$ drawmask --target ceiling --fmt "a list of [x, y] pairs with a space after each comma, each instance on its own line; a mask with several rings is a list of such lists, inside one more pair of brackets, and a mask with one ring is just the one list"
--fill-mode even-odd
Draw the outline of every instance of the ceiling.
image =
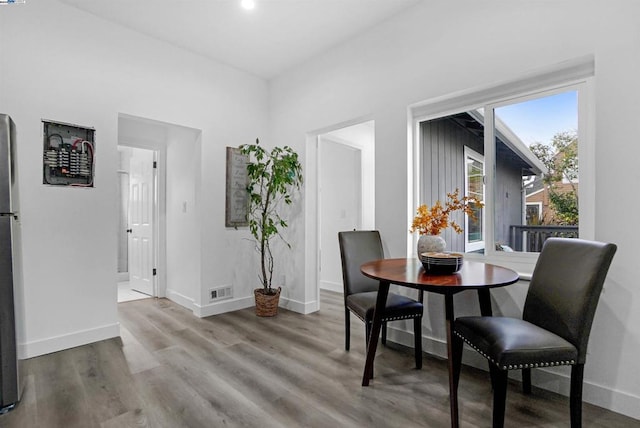
[[422, 0], [256, 0], [255, 10], [247, 11], [240, 7], [241, 0], [59, 0], [64, 3], [128, 28], [267, 79], [274, 77], [286, 70], [315, 56], [361, 33]]

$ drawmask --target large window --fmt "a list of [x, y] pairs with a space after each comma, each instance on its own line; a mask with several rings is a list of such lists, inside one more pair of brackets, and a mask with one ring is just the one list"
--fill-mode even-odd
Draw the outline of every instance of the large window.
[[[590, 113], [586, 99], [590, 93], [588, 79], [592, 74], [592, 64], [586, 63], [567, 71], [567, 75], [584, 74], [580, 79], [566, 79], [567, 84], [548, 85], [546, 89], [532, 89], [536, 82], [533, 78], [521, 84], [517, 82], [495, 89], [496, 97], [488, 90], [445, 98], [412, 108], [416, 133], [414, 139], [415, 166], [414, 203], [432, 205], [437, 200], [444, 200], [447, 193], [458, 189], [466, 195], [476, 197], [484, 202], [484, 208], [474, 207], [474, 219], [459, 212], [451, 219], [464, 226], [464, 233], [458, 235], [447, 229], [443, 235], [448, 244], [448, 250], [497, 255], [509, 253], [538, 253], [546, 239], [552, 236], [577, 237], [592, 224], [592, 205], [592, 160], [589, 156], [592, 140], [585, 124]], [[541, 77], [539, 81], [559, 80], [557, 75]], [[465, 106], [455, 112], [455, 103]], [[472, 109], [464, 99], [473, 100]], [[438, 107], [447, 114], [437, 115]], [[482, 96], [486, 101], [478, 102]]]

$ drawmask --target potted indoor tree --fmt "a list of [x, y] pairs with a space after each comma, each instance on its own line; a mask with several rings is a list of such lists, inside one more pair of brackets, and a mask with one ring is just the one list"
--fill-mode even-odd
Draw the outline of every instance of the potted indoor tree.
[[260, 316], [276, 316], [281, 288], [274, 289], [272, 285], [274, 261], [271, 245], [274, 238], [280, 238], [290, 249], [290, 245], [280, 233], [289, 226], [283, 215], [283, 207], [292, 204], [294, 192], [299, 189], [303, 181], [302, 168], [296, 152], [288, 146], [280, 147], [275, 147], [269, 151], [262, 147], [256, 138], [256, 143], [241, 145], [240, 152], [248, 157], [247, 168], [248, 182], [247, 187], [249, 208], [248, 213], [248, 219], [249, 229], [256, 242], [256, 248], [260, 256], [261, 262], [259, 276], [262, 287], [254, 290], [254, 294], [256, 302], [256, 314]]

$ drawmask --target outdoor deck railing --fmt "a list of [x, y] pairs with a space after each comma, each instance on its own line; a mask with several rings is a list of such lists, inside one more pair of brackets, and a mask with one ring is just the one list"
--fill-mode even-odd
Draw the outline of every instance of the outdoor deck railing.
[[536, 252], [540, 252], [545, 241], [550, 237], [557, 237], [578, 238], [578, 226], [550, 226], [510, 225], [510, 247], [517, 251]]

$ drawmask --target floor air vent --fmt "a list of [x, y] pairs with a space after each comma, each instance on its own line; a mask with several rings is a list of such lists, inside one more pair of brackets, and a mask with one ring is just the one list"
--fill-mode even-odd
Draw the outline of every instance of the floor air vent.
[[224, 286], [211, 289], [209, 291], [210, 302], [231, 298], [233, 297], [232, 292], [232, 286]]

